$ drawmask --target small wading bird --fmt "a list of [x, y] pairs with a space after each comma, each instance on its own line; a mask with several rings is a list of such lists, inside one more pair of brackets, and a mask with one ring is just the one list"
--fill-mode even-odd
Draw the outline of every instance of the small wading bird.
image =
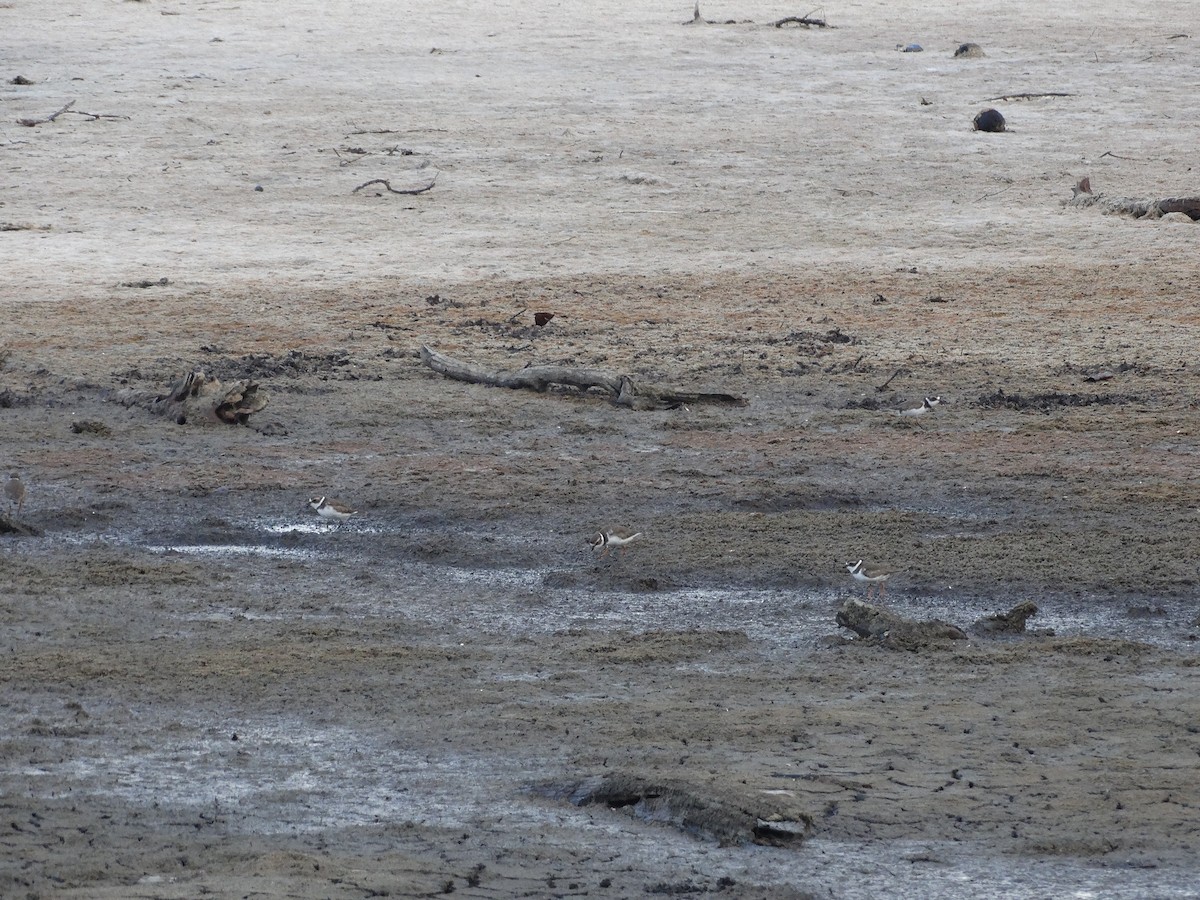
[[4, 487], [4, 494], [7, 499], [16, 505], [16, 515], [20, 515], [26, 495], [26, 490], [24, 484], [15, 472], [10, 474], [8, 479]]
[[919, 416], [930, 412], [942, 402], [940, 396], [935, 397], [925, 397], [921, 405], [914, 408], [901, 411], [901, 415], [908, 416]]
[[323, 496], [315, 498], [309, 498], [308, 505], [313, 508], [321, 518], [337, 522], [342, 522], [356, 514], [356, 510], [336, 500]]
[[626, 552], [628, 544], [642, 537], [642, 532], [631, 533], [628, 529], [615, 528], [593, 534], [588, 540], [594, 552], [598, 553], [601, 559], [606, 557], [613, 547], [619, 548], [623, 556]]
[[864, 565], [863, 559], [845, 565], [850, 574], [856, 581], [867, 583], [867, 599], [870, 600], [872, 589], [878, 587], [878, 598], [882, 599], [886, 591], [886, 582], [893, 572], [886, 569], [868, 567]]

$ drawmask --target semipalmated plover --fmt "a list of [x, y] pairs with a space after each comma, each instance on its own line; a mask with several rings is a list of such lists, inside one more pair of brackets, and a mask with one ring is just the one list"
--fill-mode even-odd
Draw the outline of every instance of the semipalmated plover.
[[357, 510], [340, 502], [327, 497], [322, 496], [315, 498], [310, 498], [308, 503], [317, 513], [321, 518], [341, 522], [356, 514]]
[[925, 397], [921, 405], [917, 407], [901, 411], [901, 415], [910, 416], [918, 416], [923, 415], [931, 411], [942, 402], [940, 396], [935, 397]]
[[8, 479], [4, 487], [4, 494], [7, 499], [16, 505], [16, 514], [20, 515], [26, 495], [26, 490], [24, 484], [15, 472], [10, 474]]
[[613, 547], [620, 548], [622, 555], [626, 552], [628, 544], [642, 537], [641, 531], [634, 533], [622, 528], [615, 528], [595, 533], [587, 540], [594, 552], [599, 553], [601, 559], [607, 556]]
[[872, 587], [878, 587], [878, 595], [881, 600], [886, 591], [886, 581], [894, 573], [890, 570], [865, 566], [864, 561], [861, 559], [856, 562], [846, 564], [846, 568], [854, 579], [867, 584], [867, 600], [871, 598]]

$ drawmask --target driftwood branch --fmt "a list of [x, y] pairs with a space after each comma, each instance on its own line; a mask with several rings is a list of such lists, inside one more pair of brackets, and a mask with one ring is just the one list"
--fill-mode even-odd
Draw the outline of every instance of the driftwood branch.
[[81, 115], [96, 120], [104, 118], [121, 119], [130, 119], [130, 117], [126, 115], [114, 114], [100, 114], [71, 109], [67, 111], [76, 115]]
[[1092, 191], [1089, 177], [1083, 177], [1073, 188], [1073, 197], [1064, 203], [1070, 206], [1084, 208], [1095, 206], [1107, 213], [1118, 213], [1140, 218], [1157, 219], [1169, 213], [1183, 213], [1194, 221], [1200, 220], [1200, 196], [1159, 198], [1110, 197], [1102, 193]]
[[34, 127], [40, 124], [52, 122], [61, 115], [70, 110], [72, 106], [76, 103], [76, 100], [72, 100], [55, 112], [47, 117], [39, 119], [23, 118], [17, 119], [17, 124], [27, 127]]
[[839, 626], [849, 628], [862, 638], [874, 640], [891, 648], [913, 650], [944, 642], [948, 640], [963, 640], [967, 638], [966, 633], [956, 626], [937, 620], [918, 622], [907, 619], [879, 606], [850, 598], [837, 612], [836, 621]]
[[438, 175], [436, 173], [427, 186], [414, 189], [394, 189], [386, 179], [374, 179], [364, 183], [353, 189], [352, 193], [356, 193], [366, 187], [376, 184], [382, 184], [390, 193], [404, 195], [417, 195], [431, 190], [436, 183]]
[[577, 806], [597, 805], [613, 810], [626, 810], [636, 818], [657, 823], [670, 823], [690, 834], [715, 840], [723, 846], [735, 846], [753, 843], [769, 846], [798, 846], [815, 831], [814, 818], [805, 808], [806, 800], [790, 791], [767, 791], [743, 782], [734, 787], [669, 778], [646, 777], [636, 772], [618, 771], [573, 782], [544, 784], [538, 787], [539, 792], [551, 797], [565, 799]]
[[[883, 607], [850, 598], [837, 612], [836, 621], [839, 626], [852, 630], [861, 638], [893, 649], [916, 650], [942, 646], [948, 641], [965, 640], [968, 636], [962, 629], [952, 624], [937, 620], [919, 622], [907, 619]], [[1038, 613], [1037, 604], [1024, 600], [1005, 613], [998, 613], [976, 621], [970, 628], [979, 637], [992, 637], [1026, 633], [1026, 621]]]
[[93, 120], [97, 120], [102, 118], [125, 119], [131, 118], [129, 116], [114, 114], [100, 114], [72, 109], [77, 101], [72, 100], [57, 111], [47, 117], [38, 119], [22, 118], [16, 120], [18, 124], [27, 127], [33, 127], [55, 121], [60, 116], [66, 113], [70, 113], [87, 117]]
[[1063, 92], [1025, 92], [1002, 95], [995, 97], [987, 98], [980, 102], [1023, 100], [1056, 97], [1066, 97], [1075, 96], [1075, 93]]
[[586, 391], [594, 387], [605, 391], [616, 404], [633, 409], [667, 409], [702, 403], [739, 406], [747, 405], [747, 399], [732, 394], [682, 391], [671, 388], [637, 383], [629, 375], [617, 375], [606, 371], [553, 365], [531, 366], [508, 372], [491, 370], [450, 357], [423, 345], [420, 349], [421, 360], [433, 370], [454, 380], [514, 389], [527, 389], [545, 393], [552, 385], [563, 385]]
[[[810, 13], [803, 16], [787, 16], [770, 23], [777, 28], [781, 28], [785, 25], [792, 24], [808, 27], [831, 28], [824, 19], [816, 18]], [[698, 0], [694, 8], [693, 18], [682, 23], [684, 25], [695, 25], [699, 24], [720, 25], [752, 24], [752, 20], [738, 20], [734, 19], [720, 20], [712, 20], [704, 18], [701, 14]]]
[[826, 20], [812, 17], [811, 14], [803, 16], [788, 16], [777, 20], [772, 24], [777, 28], [781, 28], [785, 25], [791, 24], [795, 24], [807, 27], [814, 27], [825, 28], [829, 27]]

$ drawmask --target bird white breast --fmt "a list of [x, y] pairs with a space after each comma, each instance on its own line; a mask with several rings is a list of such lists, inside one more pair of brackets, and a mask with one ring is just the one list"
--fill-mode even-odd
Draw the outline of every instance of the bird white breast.
[[615, 534], [610, 533], [607, 537], [607, 541], [613, 545], [620, 546], [631, 542], [640, 537], [640, 533], [625, 537]]
[[351, 511], [345, 511], [339, 510], [325, 502], [316, 509], [318, 513], [321, 517], [342, 520], [349, 518], [354, 513]]

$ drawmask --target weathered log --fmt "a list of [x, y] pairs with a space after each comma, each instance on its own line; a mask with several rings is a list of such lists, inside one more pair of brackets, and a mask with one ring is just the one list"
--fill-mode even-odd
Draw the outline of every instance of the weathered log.
[[1140, 218], [1157, 219], [1169, 213], [1183, 213], [1194, 221], [1200, 220], [1200, 196], [1180, 197], [1171, 197], [1158, 199], [1148, 198], [1112, 197], [1100, 192], [1092, 192], [1090, 178], [1084, 177], [1078, 181], [1072, 190], [1074, 195], [1065, 204], [1078, 208], [1099, 207], [1103, 212], [1122, 214]]
[[799, 846], [814, 829], [814, 819], [788, 791], [767, 792], [744, 783], [723, 787], [718, 783], [694, 784], [682, 779], [646, 777], [633, 773], [615, 772], [574, 782], [542, 784], [536, 790], [547, 796], [568, 801], [577, 806], [601, 804], [611, 809], [622, 809], [645, 821], [670, 824], [689, 834], [716, 840], [726, 846], [752, 843], [771, 846]]
[[913, 650], [939, 644], [949, 640], [963, 640], [967, 638], [966, 633], [956, 626], [937, 620], [915, 622], [883, 608], [857, 599], [849, 599], [837, 612], [836, 621], [839, 626], [852, 630], [862, 638], [874, 641], [892, 648]]
[[785, 25], [794, 24], [807, 28], [811, 26], [821, 28], [825, 28], [830, 27], [825, 19], [816, 18], [809, 15], [803, 16], [787, 16], [779, 19], [772, 23], [777, 28], [781, 28]]
[[836, 614], [836, 621], [839, 626], [851, 629], [862, 638], [882, 638], [892, 629], [907, 621], [903, 617], [875, 605], [854, 599], [850, 599], [843, 604]]
[[201, 370], [194, 370], [178, 380], [167, 394], [154, 398], [152, 409], [171, 418], [178, 424], [228, 424], [245, 425], [252, 414], [265, 408], [270, 400], [268, 394], [260, 389], [257, 382], [248, 380], [239, 381], [227, 387], [217, 378], [210, 378]]
[[614, 374], [606, 371], [553, 365], [531, 366], [511, 371], [490, 370], [474, 364], [455, 359], [422, 344], [420, 351], [421, 360], [436, 372], [456, 380], [499, 387], [545, 392], [554, 384], [569, 386], [584, 391], [594, 387], [606, 392], [615, 404], [633, 409], [664, 409], [704, 403], [744, 406], [749, 402], [744, 398], [726, 393], [695, 392], [638, 383], [631, 376]]
[[12, 517], [5, 513], [0, 512], [0, 535], [40, 536], [44, 533], [40, 528]]

